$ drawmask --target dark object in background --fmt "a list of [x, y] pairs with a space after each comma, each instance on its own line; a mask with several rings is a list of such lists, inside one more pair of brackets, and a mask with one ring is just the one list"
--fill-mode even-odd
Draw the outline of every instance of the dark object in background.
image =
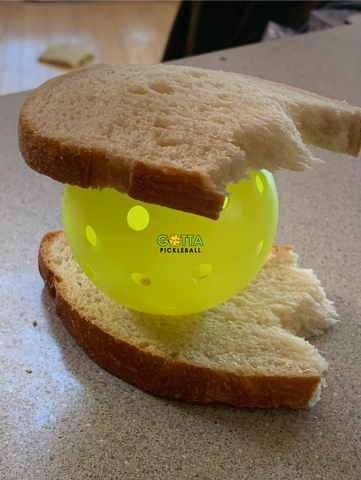
[[307, 23], [310, 10], [321, 8], [330, 2], [324, 1], [182, 1], [171, 31], [163, 57], [162, 61], [167, 61], [217, 50], [253, 43], [260, 41], [268, 22], [272, 21], [300, 33], [307, 31]]
[[264, 0], [182, 0], [164, 53], [162, 61], [172, 60], [231, 47], [259, 42], [269, 20], [297, 31], [305, 29], [307, 25], [308, 12], [327, 3], [327, 0], [295, 0], [291, 2]]
[[326, 6], [322, 8], [329, 9], [342, 9], [357, 10], [361, 10], [361, 1], [359, 0], [352, 0], [348, 1], [346, 0], [338, 1], [332, 0], [334, 1], [328, 1]]

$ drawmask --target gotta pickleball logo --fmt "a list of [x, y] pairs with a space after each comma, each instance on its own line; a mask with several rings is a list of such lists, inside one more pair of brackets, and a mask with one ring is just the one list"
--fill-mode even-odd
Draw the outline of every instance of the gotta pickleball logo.
[[158, 236], [157, 242], [160, 247], [160, 253], [201, 253], [201, 248], [204, 244], [202, 239], [200, 235], [184, 235], [173, 234], [169, 236], [163, 234]]

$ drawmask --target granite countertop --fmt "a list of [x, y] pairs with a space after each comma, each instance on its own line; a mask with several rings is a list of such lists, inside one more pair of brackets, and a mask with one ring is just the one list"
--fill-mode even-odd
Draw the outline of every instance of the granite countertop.
[[[300, 266], [313, 268], [338, 312], [341, 322], [314, 343], [330, 364], [326, 377], [328, 387], [323, 389], [321, 401], [313, 408], [295, 411], [288, 408], [265, 410], [238, 409], [223, 405], [193, 405], [180, 401], [169, 401], [152, 396], [102, 370], [87, 357], [70, 336], [55, 313], [53, 304], [37, 271], [37, 254], [40, 239], [48, 231], [62, 226], [61, 209], [62, 185], [29, 169], [18, 153], [16, 129], [18, 113], [26, 92], [0, 98], [0, 256], [0, 480], [131, 479], [275, 479], [361, 479], [361, 354], [360, 240], [361, 236], [361, 160], [320, 151], [316, 153], [328, 163], [303, 173], [281, 172], [275, 175], [280, 201], [280, 215], [277, 242], [293, 243], [300, 256]], [[185, 59], [176, 63], [244, 73], [286, 83], [361, 106], [361, 27], [354, 25]]]

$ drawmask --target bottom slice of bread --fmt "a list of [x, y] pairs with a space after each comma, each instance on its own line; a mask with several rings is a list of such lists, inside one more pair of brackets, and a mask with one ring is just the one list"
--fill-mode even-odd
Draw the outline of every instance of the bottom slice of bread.
[[337, 314], [312, 270], [297, 268], [297, 256], [290, 246], [274, 245], [266, 263], [253, 281], [233, 298], [213, 309], [189, 316], [169, 317], [150, 315], [131, 310], [110, 299], [93, 285], [81, 270], [73, 257], [64, 232], [59, 230], [46, 234], [41, 243], [39, 253], [39, 269], [50, 294], [55, 300], [56, 312], [79, 345], [97, 364], [121, 378], [157, 395], [172, 399], [180, 398], [193, 402], [225, 402], [236, 406], [265, 407], [288, 405], [294, 408], [306, 407], [315, 403], [320, 397], [322, 374], [327, 368], [327, 363], [313, 346], [302, 337], [322, 334], [324, 330], [336, 322]]

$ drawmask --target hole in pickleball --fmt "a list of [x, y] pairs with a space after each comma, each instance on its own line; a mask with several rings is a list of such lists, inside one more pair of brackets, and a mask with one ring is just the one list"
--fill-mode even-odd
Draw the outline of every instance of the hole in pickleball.
[[83, 271], [89, 278], [93, 278], [94, 277], [94, 273], [90, 266], [87, 263], [83, 262], [80, 265]]
[[256, 251], [256, 255], [259, 256], [262, 250], [264, 242], [264, 240], [262, 240], [257, 247]]
[[149, 214], [147, 210], [143, 207], [138, 205], [139, 206], [135, 206], [130, 209], [127, 216], [127, 220], [129, 227], [136, 231], [140, 231], [145, 229], [148, 225], [149, 221]]
[[268, 183], [267, 179], [263, 173], [261, 172], [259, 172], [256, 176], [256, 181], [257, 187], [260, 192], [261, 193], [266, 194], [268, 191]]
[[131, 277], [134, 282], [135, 283], [140, 286], [144, 286], [147, 287], [151, 285], [151, 281], [150, 278], [145, 275], [141, 273], [133, 273], [131, 276]]
[[229, 197], [226, 197], [224, 201], [223, 208], [224, 211], [229, 205], [230, 200]]
[[199, 265], [193, 270], [191, 275], [194, 279], [199, 280], [204, 279], [208, 277], [212, 271], [212, 265], [208, 264], [202, 264], [200, 265]]
[[97, 236], [93, 228], [89, 225], [87, 225], [86, 230], [86, 235], [87, 239], [92, 246], [95, 246], [97, 243]]

